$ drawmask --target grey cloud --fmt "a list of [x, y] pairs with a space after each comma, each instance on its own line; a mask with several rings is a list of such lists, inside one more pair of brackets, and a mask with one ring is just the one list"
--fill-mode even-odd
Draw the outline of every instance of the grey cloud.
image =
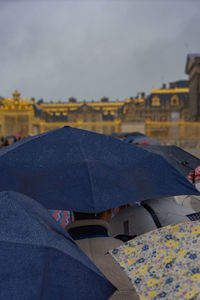
[[[200, 44], [198, 37], [200, 25], [198, 14], [199, 2], [171, 1], [100, 1], [85, 1], [33, 2], [22, 2], [5, 4], [0, 12], [0, 34], [1, 38], [0, 59], [1, 68], [0, 79], [1, 84], [0, 95], [9, 96], [15, 88], [19, 89], [25, 97], [32, 97], [59, 100], [63, 100], [75, 95], [79, 100], [86, 99], [93, 99], [98, 100], [101, 96], [106, 95], [113, 99], [135, 96], [137, 92], [143, 91], [150, 92], [152, 87], [159, 87], [163, 80], [168, 81], [176, 80], [184, 77], [184, 66], [187, 52], [199, 52]], [[2, 5], [0, 1], [0, 10]]]

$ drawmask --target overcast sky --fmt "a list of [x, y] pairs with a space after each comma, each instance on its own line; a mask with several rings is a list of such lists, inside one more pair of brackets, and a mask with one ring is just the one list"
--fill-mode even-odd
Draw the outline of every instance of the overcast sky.
[[32, 0], [0, 0], [0, 96], [10, 97], [15, 88], [21, 92], [22, 97], [58, 101], [63, 101], [73, 96], [80, 100], [98, 100], [105, 95], [112, 100], [123, 100], [140, 92], [150, 93], [152, 88], [159, 88], [163, 83], [188, 78], [185, 72], [186, 57], [188, 53], [200, 53], [200, 0], [194, 0], [72, 0]]

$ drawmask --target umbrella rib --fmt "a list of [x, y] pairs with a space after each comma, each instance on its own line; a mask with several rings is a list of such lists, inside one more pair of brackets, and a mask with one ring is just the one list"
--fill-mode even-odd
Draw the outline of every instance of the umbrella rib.
[[[84, 159], [84, 160], [86, 163], [87, 172], [88, 172], [89, 183], [91, 187], [91, 191], [92, 199], [94, 199], [94, 197], [93, 186], [91, 177], [88, 164], [88, 160], [81, 146], [81, 144], [79, 140], [77, 140], [77, 136], [75, 135], [74, 134], [75, 138], [75, 139], [82, 155]], [[73, 134], [73, 129], [71, 128], [70, 128], [72, 132]], [[94, 204], [93, 207], [94, 209]]]

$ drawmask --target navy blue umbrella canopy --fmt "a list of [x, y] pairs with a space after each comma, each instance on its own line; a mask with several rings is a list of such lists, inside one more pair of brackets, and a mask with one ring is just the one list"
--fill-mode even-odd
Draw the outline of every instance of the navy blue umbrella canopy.
[[164, 158], [171, 164], [181, 173], [186, 177], [189, 173], [197, 167], [200, 166], [200, 159], [196, 157], [189, 153], [190, 152], [185, 151], [179, 147], [172, 145], [167, 146], [159, 145], [147, 145], [143, 146], [137, 146], [153, 153], [159, 154]]
[[35, 201], [24, 195], [14, 192], [0, 192], [0, 279], [0, 299], [29, 300], [41, 299], [42, 300], [57, 300], [66, 299], [75, 300], [80, 299], [84, 300], [93, 299], [108, 299], [115, 289], [105, 278], [90, 260], [79, 248], [65, 231], [50, 215], [47, 210]]
[[55, 130], [23, 140], [0, 150], [0, 191], [5, 190], [13, 190], [28, 195], [42, 203], [47, 209], [58, 209], [71, 210], [85, 212], [100, 212], [106, 209], [129, 203], [155, 198], [165, 197], [184, 194], [194, 194], [199, 195], [199, 193], [175, 168], [159, 155], [144, 150], [129, 144], [124, 143], [114, 138], [100, 134], [68, 127]]

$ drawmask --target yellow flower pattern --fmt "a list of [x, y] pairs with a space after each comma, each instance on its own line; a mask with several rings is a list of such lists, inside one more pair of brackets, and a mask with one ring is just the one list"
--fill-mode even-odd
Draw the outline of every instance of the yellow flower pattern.
[[134, 258], [130, 258], [129, 260], [128, 258], [128, 265], [130, 265], [134, 264], [135, 260]]
[[155, 298], [157, 294], [155, 294], [157, 293], [153, 291], [148, 293], [148, 298], [151, 299]]
[[164, 299], [169, 300], [200, 299], [200, 221], [195, 221], [193, 222], [186, 222], [173, 226], [166, 226], [139, 236], [116, 249], [110, 251], [111, 255], [115, 258], [127, 274], [133, 285], [140, 299], [150, 299], [155, 300]]
[[125, 250], [125, 255], [129, 255], [133, 253], [133, 248], [129, 247], [128, 246]]
[[169, 247], [176, 248], [178, 246], [177, 242], [174, 241], [174, 240], [170, 240], [166, 242], [166, 245]]
[[195, 235], [200, 234], [200, 227], [198, 226], [196, 226], [192, 228], [192, 235]]
[[195, 295], [196, 294], [195, 291], [191, 290], [188, 290], [185, 295], [184, 295], [186, 299], [192, 299]]
[[143, 265], [137, 270], [143, 274], [145, 274], [147, 272], [148, 268], [148, 266], [147, 265]]
[[191, 276], [192, 280], [200, 283], [200, 274], [199, 273], [195, 273], [197, 274], [194, 274]]
[[173, 232], [175, 232], [179, 231], [180, 227], [177, 225], [173, 226], [173, 230], [172, 228]]
[[147, 282], [147, 284], [150, 288], [151, 287], [157, 284], [159, 282], [157, 280], [153, 278], [149, 278]]
[[186, 250], [180, 250], [177, 254], [180, 256], [184, 256], [187, 252]]

